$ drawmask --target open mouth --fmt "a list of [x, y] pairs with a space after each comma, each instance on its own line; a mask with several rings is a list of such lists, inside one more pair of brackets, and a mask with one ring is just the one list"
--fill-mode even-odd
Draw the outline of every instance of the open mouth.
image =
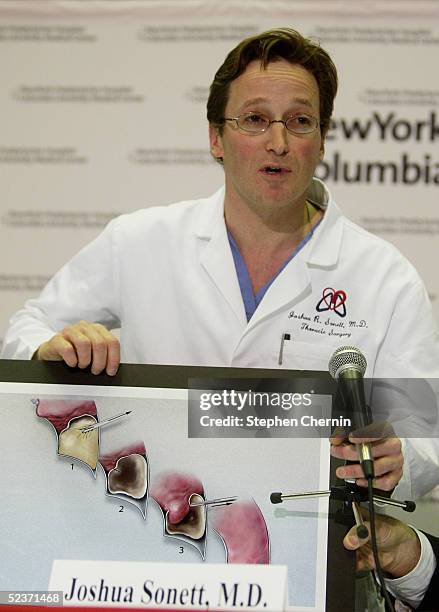
[[264, 174], [271, 175], [279, 175], [287, 173], [289, 171], [286, 169], [278, 166], [272, 165], [266, 165], [268, 166], [264, 166], [261, 170]]

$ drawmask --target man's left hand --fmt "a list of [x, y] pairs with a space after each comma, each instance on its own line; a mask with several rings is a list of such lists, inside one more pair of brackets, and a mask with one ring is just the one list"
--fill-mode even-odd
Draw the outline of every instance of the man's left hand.
[[[379, 553], [379, 559], [382, 569], [394, 578], [403, 577], [415, 568], [421, 556], [421, 544], [415, 531], [404, 523], [394, 518], [383, 515], [376, 515], [377, 542]], [[343, 543], [348, 550], [358, 550], [357, 559], [357, 571], [375, 569], [375, 563], [369, 538], [369, 536], [361, 541], [356, 532], [357, 527], [353, 526], [345, 537]], [[366, 520], [365, 524], [370, 534], [370, 524]], [[362, 513], [367, 516], [366, 512], [362, 509]]]
[[[331, 455], [340, 459], [358, 462], [359, 456], [355, 445], [361, 443], [370, 443], [374, 462], [375, 477], [373, 481], [373, 487], [385, 491], [393, 490], [402, 477], [404, 460], [401, 441], [396, 435], [392, 427], [387, 423], [380, 425], [380, 434], [378, 438], [376, 432], [377, 425], [374, 424], [364, 428], [360, 431], [352, 432], [348, 435], [338, 437], [336, 433], [331, 438]], [[356, 484], [363, 487], [367, 487], [367, 483], [360, 463], [338, 467], [336, 473], [339, 478], [356, 480]], [[375, 436], [371, 435], [375, 431]]]

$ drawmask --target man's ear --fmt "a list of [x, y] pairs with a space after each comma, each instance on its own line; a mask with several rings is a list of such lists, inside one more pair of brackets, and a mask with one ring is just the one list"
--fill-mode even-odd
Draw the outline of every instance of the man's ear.
[[222, 138], [219, 132], [219, 128], [214, 126], [213, 124], [209, 124], [209, 129], [210, 151], [214, 158], [224, 158], [224, 153], [222, 141]]
[[325, 151], [325, 139], [323, 135], [321, 139], [321, 144], [319, 154], [319, 160], [322, 161], [324, 157]]

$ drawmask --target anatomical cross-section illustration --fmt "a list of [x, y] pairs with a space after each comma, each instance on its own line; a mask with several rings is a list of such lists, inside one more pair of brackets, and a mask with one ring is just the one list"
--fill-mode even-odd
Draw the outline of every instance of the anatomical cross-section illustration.
[[[164, 528], [164, 535], [168, 537], [174, 537], [192, 545], [200, 552], [201, 558], [205, 558], [207, 524], [206, 519], [206, 508], [203, 503], [204, 499], [204, 489], [202, 483], [195, 476], [174, 472], [166, 472], [158, 475], [153, 482], [151, 488], [151, 495], [160, 507], [163, 514]], [[201, 504], [191, 507], [192, 502]]]
[[107, 495], [114, 496], [124, 501], [134, 504], [140, 511], [144, 519], [146, 516], [146, 511], [148, 492], [148, 463], [145, 446], [143, 442], [138, 442], [129, 446], [99, 457], [99, 462], [106, 475], [106, 491]]
[[[266, 522], [260, 508], [252, 498], [235, 496], [207, 499], [202, 481], [196, 475], [174, 471], [157, 471], [150, 484], [149, 461], [144, 442], [140, 440], [117, 445], [117, 431], [108, 426], [130, 415], [130, 410], [100, 420], [95, 400], [82, 399], [32, 399], [38, 417], [45, 419], [52, 425], [57, 435], [58, 455], [76, 460], [90, 469], [97, 480], [97, 465], [101, 465], [105, 478], [105, 492], [107, 496], [116, 498], [135, 506], [146, 520], [148, 495], [154, 499], [163, 518], [163, 537], [177, 539], [195, 547], [204, 562], [206, 558], [208, 523], [220, 538], [225, 548], [225, 561], [229, 563], [270, 564], [270, 540]], [[101, 441], [104, 449], [113, 449], [100, 453]]]
[[151, 486], [151, 495], [161, 508], [163, 515], [165, 536], [178, 538], [196, 547], [204, 560], [205, 556], [208, 516], [214, 529], [220, 537], [224, 545], [227, 563], [269, 564], [270, 560], [270, 547], [268, 529], [260, 508], [253, 499], [240, 500], [236, 497], [229, 497], [206, 500], [203, 486], [200, 480], [192, 475], [175, 472], [166, 472], [158, 475]]
[[55, 429], [58, 440], [58, 454], [78, 460], [88, 466], [96, 478], [96, 470], [99, 452], [99, 428], [95, 427], [98, 422], [96, 405], [94, 401], [86, 400], [73, 400], [57, 399], [41, 400], [37, 399], [32, 401], [36, 407], [36, 413], [39, 417], [47, 419]]
[[210, 518], [213, 527], [223, 541], [226, 551], [228, 563], [265, 564], [270, 563], [270, 547], [269, 536], [265, 520], [259, 507], [253, 499], [234, 502], [230, 504], [212, 508]]

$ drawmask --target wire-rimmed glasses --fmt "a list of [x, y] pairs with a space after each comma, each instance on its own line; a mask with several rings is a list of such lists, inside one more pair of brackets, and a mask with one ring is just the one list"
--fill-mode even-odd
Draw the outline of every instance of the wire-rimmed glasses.
[[273, 123], [282, 123], [289, 132], [296, 135], [310, 134], [316, 130], [319, 126], [319, 121], [316, 117], [302, 113], [288, 117], [286, 120], [271, 120], [263, 114], [252, 112], [247, 112], [235, 117], [223, 117], [223, 121], [235, 121], [238, 128], [246, 132], [256, 134], [265, 132]]

